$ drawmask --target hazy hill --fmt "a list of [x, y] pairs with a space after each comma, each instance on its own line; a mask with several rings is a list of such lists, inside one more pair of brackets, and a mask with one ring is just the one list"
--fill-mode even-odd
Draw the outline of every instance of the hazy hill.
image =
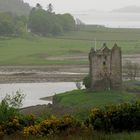
[[133, 13], [140, 13], [140, 7], [138, 6], [126, 6], [128, 7], [123, 7], [119, 9], [115, 9], [111, 11], [113, 12], [120, 12]]
[[10, 12], [20, 15], [28, 15], [30, 11], [31, 7], [30, 8], [29, 4], [23, 2], [23, 0], [0, 0], [0, 12], [8, 12], [6, 11]]

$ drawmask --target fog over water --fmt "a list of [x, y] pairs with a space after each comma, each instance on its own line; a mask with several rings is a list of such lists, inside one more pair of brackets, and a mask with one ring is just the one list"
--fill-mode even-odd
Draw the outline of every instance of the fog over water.
[[[37, 4], [35, 3], [40, 3], [45, 10], [47, 6], [47, 4], [52, 3], [54, 10], [57, 13], [70, 13], [76, 18], [77, 18], [81, 19], [84, 23], [89, 24], [95, 24], [104, 25], [108, 27], [135, 28], [140, 28], [140, 0], [116, 0], [86, 0], [80, 1], [82, 0], [50, 0], [44, 1], [46, 0], [24, 0], [24, 1], [29, 3], [31, 6], [35, 6]], [[113, 12], [115, 11], [120, 11], [118, 12]]]
[[77, 18], [81, 19], [84, 23], [89, 24], [96, 24], [103, 25], [108, 27], [112, 27], [119, 28], [117, 27], [124, 28], [140, 28], [140, 13], [125, 13], [109, 12], [89, 12], [91, 13], [84, 11], [86, 12], [74, 12], [73, 14], [75, 18]]

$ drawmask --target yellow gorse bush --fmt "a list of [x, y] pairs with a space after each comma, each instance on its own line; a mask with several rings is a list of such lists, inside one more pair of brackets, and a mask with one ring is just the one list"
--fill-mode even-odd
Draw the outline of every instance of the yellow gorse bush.
[[138, 101], [136, 101], [132, 103], [124, 103], [116, 105], [112, 105], [106, 106], [103, 108], [93, 108], [91, 111], [90, 117], [88, 121], [88, 123], [92, 125], [94, 129], [104, 131], [135, 131], [140, 130], [140, 102]]
[[26, 127], [23, 129], [23, 135], [28, 137], [30, 135], [38, 136], [42, 136], [41, 129], [40, 125], [36, 125], [32, 126]]
[[25, 135], [26, 137], [31, 135], [38, 136], [50, 136], [58, 133], [64, 131], [68, 130], [68, 129], [73, 127], [73, 128], [79, 125], [72, 117], [68, 116], [65, 117], [60, 119], [59, 119], [52, 117], [54, 118], [48, 119], [47, 119], [38, 124], [37, 124], [33, 126], [25, 127], [23, 130], [24, 137]]

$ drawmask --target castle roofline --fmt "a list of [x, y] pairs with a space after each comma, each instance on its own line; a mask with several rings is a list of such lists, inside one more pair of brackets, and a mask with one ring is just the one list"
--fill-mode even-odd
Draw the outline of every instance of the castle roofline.
[[100, 50], [99, 48], [99, 51], [103, 52], [107, 51], [106, 52], [108, 51], [109, 53], [111, 51], [107, 46], [103, 46]]
[[121, 50], [121, 48], [115, 43], [112, 49], [113, 50], [117, 50], [115, 49]]
[[91, 48], [90, 53], [99, 54], [105, 53], [109, 53], [109, 52], [117, 50], [121, 50], [120, 46], [119, 48], [118, 45], [115, 43], [112, 49], [109, 49], [106, 44], [107, 43], [104, 43], [102, 48], [96, 50], [95, 48]]

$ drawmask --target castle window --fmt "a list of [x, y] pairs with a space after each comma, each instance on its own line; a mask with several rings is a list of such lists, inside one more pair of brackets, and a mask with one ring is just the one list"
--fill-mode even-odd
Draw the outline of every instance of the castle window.
[[104, 56], [104, 59], [107, 60], [107, 56]]
[[106, 64], [105, 60], [103, 63], [104, 67]]

